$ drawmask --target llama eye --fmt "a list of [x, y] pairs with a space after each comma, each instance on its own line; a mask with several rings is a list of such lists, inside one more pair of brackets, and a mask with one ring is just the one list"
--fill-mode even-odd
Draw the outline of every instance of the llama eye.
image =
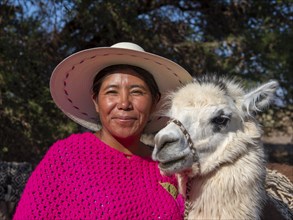
[[226, 126], [230, 119], [231, 118], [225, 115], [221, 115], [216, 117], [212, 120], [212, 124], [213, 123], [219, 126]]

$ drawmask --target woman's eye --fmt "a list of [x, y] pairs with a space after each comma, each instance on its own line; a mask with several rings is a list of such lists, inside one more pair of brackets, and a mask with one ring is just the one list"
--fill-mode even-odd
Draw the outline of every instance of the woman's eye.
[[131, 94], [138, 95], [142, 95], [145, 93], [143, 91], [139, 90], [135, 90], [131, 91]]
[[117, 94], [117, 91], [115, 90], [110, 90], [106, 91], [106, 94]]

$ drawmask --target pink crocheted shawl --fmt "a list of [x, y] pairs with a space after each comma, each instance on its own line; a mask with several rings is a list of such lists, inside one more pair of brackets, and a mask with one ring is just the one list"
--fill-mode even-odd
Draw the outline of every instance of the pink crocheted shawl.
[[174, 176], [168, 177], [160, 175], [157, 163], [151, 160], [135, 156], [129, 158], [124, 154], [110, 147], [101, 141], [92, 133], [87, 132], [82, 134], [76, 134], [72, 135], [66, 139], [56, 142], [50, 149], [30, 177], [18, 205], [13, 220], [22, 219], [117, 219], [183, 219], [184, 205], [184, 201], [181, 195], [177, 195], [177, 183]]

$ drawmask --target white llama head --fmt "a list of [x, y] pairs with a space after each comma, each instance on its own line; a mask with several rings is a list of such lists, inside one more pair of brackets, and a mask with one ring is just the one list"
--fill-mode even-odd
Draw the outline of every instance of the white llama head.
[[[163, 174], [168, 175], [187, 171], [191, 175], [195, 175], [199, 173], [203, 175], [208, 173], [225, 163], [231, 163], [247, 151], [247, 143], [250, 145], [257, 145], [261, 135], [261, 131], [258, 125], [255, 121], [254, 116], [257, 111], [261, 111], [268, 107], [272, 101], [278, 85], [277, 81], [271, 81], [247, 92], [244, 91], [242, 87], [233, 80], [212, 76], [206, 76], [197, 79], [169, 95], [169, 109], [167, 112], [167, 117], [178, 120], [184, 128], [180, 129], [180, 127], [171, 121], [166, 127], [156, 134], [155, 139], [155, 148], [152, 156], [154, 160], [159, 161], [159, 168]], [[188, 140], [189, 135], [193, 145], [191, 148]], [[196, 155], [192, 152], [192, 148], [196, 150]], [[184, 129], [188, 134], [184, 135]], [[195, 168], [198, 164], [200, 168]]]

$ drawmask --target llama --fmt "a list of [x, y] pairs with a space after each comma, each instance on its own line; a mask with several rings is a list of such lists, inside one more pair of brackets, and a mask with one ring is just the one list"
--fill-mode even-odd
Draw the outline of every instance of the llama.
[[167, 175], [176, 174], [179, 184], [179, 190], [184, 196], [186, 189], [186, 185], [190, 185], [189, 194], [190, 209], [187, 219], [260, 219], [262, 207], [266, 201], [265, 181], [266, 171], [265, 153], [261, 143], [262, 130], [254, 117], [255, 113], [269, 107], [279, 83], [272, 81], [247, 92], [234, 80], [212, 76], [204, 76], [188, 84], [169, 95], [169, 108], [166, 114], [171, 119], [167, 126], [158, 132], [155, 136], [155, 147], [152, 156], [154, 160], [159, 161], [159, 167], [162, 174]]

